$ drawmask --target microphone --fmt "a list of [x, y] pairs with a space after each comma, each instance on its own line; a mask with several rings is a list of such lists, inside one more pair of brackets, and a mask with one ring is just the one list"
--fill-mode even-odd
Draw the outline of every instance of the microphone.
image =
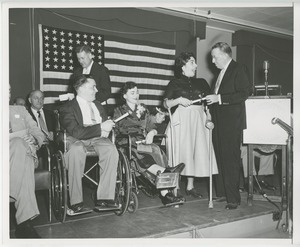
[[268, 62], [267, 60], [263, 62], [263, 68], [264, 70], [268, 70], [270, 67], [270, 65], [269, 60]]
[[263, 66], [265, 77], [265, 86], [266, 96], [268, 96], [268, 70], [270, 66], [269, 62], [266, 60], [263, 62]]
[[288, 134], [293, 135], [293, 127], [292, 127], [282, 120], [280, 118], [274, 117], [271, 121], [271, 122], [273, 125], [277, 124], [284, 130], [285, 130]]

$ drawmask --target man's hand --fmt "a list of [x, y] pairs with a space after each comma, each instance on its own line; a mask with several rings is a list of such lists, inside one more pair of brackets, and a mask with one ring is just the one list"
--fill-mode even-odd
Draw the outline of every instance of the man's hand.
[[27, 134], [27, 135], [22, 138], [30, 145], [33, 146], [37, 145], [37, 143], [35, 139], [32, 135]]
[[107, 120], [101, 124], [101, 137], [108, 137], [109, 134], [112, 129], [115, 125], [115, 123], [111, 120]]
[[206, 98], [207, 105], [211, 105], [211, 104], [219, 102], [219, 96], [215, 94], [210, 94], [212, 95], [208, 95], [204, 98]]

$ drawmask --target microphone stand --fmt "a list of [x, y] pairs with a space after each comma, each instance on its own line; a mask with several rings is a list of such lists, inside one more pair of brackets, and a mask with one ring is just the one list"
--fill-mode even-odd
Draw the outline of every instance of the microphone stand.
[[[293, 148], [292, 150], [293, 142], [293, 127], [288, 125], [288, 124], [281, 120], [280, 118], [274, 117], [271, 121], [273, 125], [278, 124], [282, 129], [286, 131], [288, 135], [287, 144], [287, 158], [286, 156], [288, 167], [286, 168], [287, 174], [287, 188], [286, 190], [287, 194], [287, 198], [286, 215], [286, 230], [290, 233], [288, 234], [292, 234], [293, 228], [293, 209], [292, 188], [293, 168]], [[283, 200], [282, 203], [284, 203]]]

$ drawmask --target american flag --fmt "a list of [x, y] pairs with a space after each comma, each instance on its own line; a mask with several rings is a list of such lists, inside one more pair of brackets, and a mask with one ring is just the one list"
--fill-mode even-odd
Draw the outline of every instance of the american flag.
[[121, 97], [118, 93], [124, 82], [129, 81], [133, 81], [137, 83], [139, 88], [141, 102], [149, 106], [158, 106], [162, 104], [163, 97], [165, 88], [174, 75], [173, 70], [175, 55], [175, 45], [161, 44], [138, 40], [134, 40], [92, 33], [82, 32], [41, 25], [39, 25], [40, 51], [40, 88], [45, 94], [45, 104], [53, 104], [59, 101], [59, 94], [64, 94], [68, 92], [70, 76], [75, 68], [79, 66], [75, 52], [75, 47], [84, 44], [91, 46], [94, 61], [104, 65], [109, 69], [112, 89], [112, 96], [108, 100], [108, 104], [112, 105], [116, 104], [117, 97]]

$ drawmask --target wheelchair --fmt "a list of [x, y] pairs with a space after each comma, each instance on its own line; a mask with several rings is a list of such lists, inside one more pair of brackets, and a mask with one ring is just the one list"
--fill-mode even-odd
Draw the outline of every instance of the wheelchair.
[[[51, 161], [52, 184], [52, 188], [53, 208], [55, 216], [59, 221], [64, 222], [66, 218], [68, 207], [68, 183], [67, 172], [64, 159], [64, 153], [67, 153], [66, 146], [66, 131], [61, 129], [59, 122], [59, 115], [58, 111], [55, 111], [56, 118], [57, 124], [57, 130], [55, 135], [56, 149], [53, 153]], [[120, 205], [120, 209], [115, 211], [114, 211], [116, 215], [120, 216], [124, 214], [127, 210], [129, 204], [131, 192], [131, 183], [132, 179], [128, 161], [126, 157], [119, 149], [118, 151], [119, 155], [119, 159], [116, 177], [117, 175], [115, 194], [115, 199], [116, 203]], [[99, 168], [98, 162], [96, 162], [91, 168], [84, 172], [83, 176], [93, 183], [94, 185], [98, 186], [98, 176], [94, 179], [90, 174], [92, 170]], [[93, 148], [94, 147], [87, 148], [87, 159], [91, 157], [99, 157]], [[112, 133], [112, 138], [114, 141], [114, 136]], [[99, 174], [98, 172], [95, 174]]]
[[[133, 150], [132, 143], [134, 138], [134, 134], [121, 134], [116, 136], [116, 145], [122, 156], [129, 164], [132, 182], [131, 183], [131, 191], [129, 204], [127, 209], [129, 213], [134, 213], [138, 208], [138, 195], [141, 191], [150, 198], [156, 197], [159, 193], [159, 189], [173, 189], [176, 187], [179, 180], [179, 173], [159, 173], [155, 175], [149, 172], [145, 171], [145, 169], [140, 167], [138, 160], [133, 153], [132, 148]], [[153, 143], [158, 145], [160, 149], [162, 156], [167, 157], [165, 149], [164, 149], [159, 145], [163, 139], [167, 139], [167, 136], [163, 134], [159, 134], [154, 137]], [[126, 138], [127, 140], [126, 144], [118, 145], [118, 139], [122, 139]]]

